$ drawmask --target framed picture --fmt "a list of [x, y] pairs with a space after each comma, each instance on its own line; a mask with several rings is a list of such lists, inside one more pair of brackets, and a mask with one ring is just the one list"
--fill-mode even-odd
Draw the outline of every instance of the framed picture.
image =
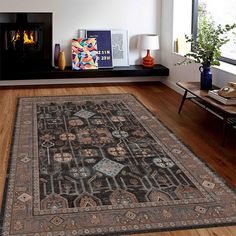
[[97, 42], [96, 38], [79, 38], [77, 39], [73, 39], [72, 42], [72, 69], [75, 70], [95, 69], [98, 69], [98, 58], [97, 53], [98, 55], [97, 46]]
[[79, 29], [78, 32], [78, 38], [86, 38], [86, 29]]
[[113, 55], [113, 65], [114, 67], [118, 67], [129, 66], [129, 47], [128, 34], [128, 30], [120, 30], [112, 29], [111, 32], [112, 49]]
[[98, 58], [98, 68], [112, 68], [113, 66], [113, 61], [111, 37], [111, 31], [109, 30], [90, 30], [90, 29], [86, 31], [87, 35], [86, 34], [87, 38], [96, 38], [97, 42]]

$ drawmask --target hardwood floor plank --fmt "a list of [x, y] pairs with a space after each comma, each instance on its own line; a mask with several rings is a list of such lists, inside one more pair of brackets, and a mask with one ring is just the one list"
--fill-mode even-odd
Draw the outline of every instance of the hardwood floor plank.
[[[95, 85], [63, 87], [34, 87], [8, 88], [0, 89], [0, 105], [1, 109], [0, 116], [0, 202], [2, 202], [2, 197], [11, 142], [17, 101], [17, 97], [32, 96], [47, 96], [76, 95], [118, 93], [132, 93], [172, 131], [194, 152], [227, 182], [228, 184], [236, 189], [236, 132], [231, 129], [225, 144], [225, 148], [221, 147], [222, 123], [219, 119], [208, 113], [194, 104], [188, 101], [184, 105], [181, 115], [178, 114], [178, 109], [181, 99], [180, 95], [164, 85], [160, 83], [135, 83], [137, 84]], [[236, 226], [223, 227], [173, 231], [169, 232], [161, 232], [146, 234], [134, 234], [141, 236], [147, 235], [152, 236], [236, 236]]]

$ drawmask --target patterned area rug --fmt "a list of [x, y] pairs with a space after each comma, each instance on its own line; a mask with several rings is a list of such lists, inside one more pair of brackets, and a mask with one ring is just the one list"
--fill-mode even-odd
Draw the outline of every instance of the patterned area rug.
[[19, 103], [9, 168], [9, 176], [7, 181], [5, 199], [2, 212], [2, 235], [54, 236], [120, 234], [182, 229], [236, 224], [236, 194], [169, 131], [134, 97], [128, 94], [117, 94], [115, 95], [71, 96], [65, 97], [38, 97], [20, 98]]

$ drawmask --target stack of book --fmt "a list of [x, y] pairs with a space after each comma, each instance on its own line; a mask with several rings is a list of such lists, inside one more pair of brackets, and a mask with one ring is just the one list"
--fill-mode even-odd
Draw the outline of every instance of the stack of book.
[[208, 95], [210, 97], [220, 102], [225, 105], [236, 105], [236, 98], [226, 98], [222, 96], [221, 97], [218, 93], [219, 90], [209, 90]]

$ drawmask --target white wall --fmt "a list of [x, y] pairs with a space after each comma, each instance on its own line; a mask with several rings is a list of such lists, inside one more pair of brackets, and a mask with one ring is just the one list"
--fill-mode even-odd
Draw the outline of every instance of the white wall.
[[[60, 43], [62, 48], [66, 51], [66, 56], [67, 64], [71, 66], [71, 57], [70, 40], [77, 36], [78, 29], [105, 29], [109, 28], [120, 29], [127, 29], [129, 33], [130, 45], [130, 53], [129, 58], [130, 64], [140, 64], [141, 53], [135, 48], [136, 46], [137, 35], [148, 33], [160, 34], [161, 16], [161, 0], [92, 0], [88, 1], [80, 0], [72, 0], [68, 1], [64, 0], [42, 0], [38, 1], [34, 0], [0, 0], [0, 12], [53, 12], [53, 45], [56, 43]], [[142, 55], [146, 53], [143, 51]]]
[[173, 38], [175, 41], [177, 37], [178, 38], [182, 37], [186, 34], [191, 34], [191, 26], [192, 8], [192, 0], [181, 0], [181, 5], [178, 0], [173, 2], [174, 6], [173, 15]]
[[[161, 46], [161, 63], [170, 69], [170, 77], [161, 79], [164, 83], [177, 91], [182, 91], [176, 86], [176, 82], [181, 81], [200, 81], [200, 76], [198, 68], [201, 65], [193, 63], [189, 65], [185, 66], [175, 66], [175, 62], [176, 63], [183, 60], [183, 57], [173, 52], [174, 38], [178, 33], [178, 27], [180, 27], [179, 31], [182, 32], [182, 29], [185, 28], [182, 24], [186, 25], [186, 30], [189, 30], [191, 19], [191, 15], [186, 13], [190, 11], [189, 6], [192, 6], [184, 2], [187, 0], [162, 0], [162, 9], [161, 32], [161, 39], [162, 37]], [[221, 87], [227, 84], [227, 82], [232, 81], [236, 82], [236, 66], [232, 66], [221, 63], [222, 64], [220, 68], [212, 68], [213, 76], [213, 84]], [[175, 17], [178, 17], [178, 25], [176, 22]], [[178, 5], [177, 9], [174, 5]]]

